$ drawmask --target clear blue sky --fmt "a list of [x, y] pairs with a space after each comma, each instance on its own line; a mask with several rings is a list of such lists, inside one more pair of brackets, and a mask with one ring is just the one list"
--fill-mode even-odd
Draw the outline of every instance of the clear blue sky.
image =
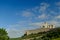
[[0, 0], [0, 28], [5, 28], [7, 31], [9, 36], [12, 37], [21, 37], [19, 36], [23, 35], [24, 31], [30, 29], [34, 29], [40, 27], [43, 22], [47, 22], [51, 24], [55, 24], [56, 26], [60, 26], [59, 23], [60, 25], [60, 0]]

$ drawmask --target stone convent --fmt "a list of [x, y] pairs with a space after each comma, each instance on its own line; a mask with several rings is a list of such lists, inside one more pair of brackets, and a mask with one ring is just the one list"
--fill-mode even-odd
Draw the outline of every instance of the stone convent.
[[44, 32], [45, 30], [45, 32], [50, 30], [51, 29], [55, 28], [55, 25], [51, 24], [48, 24], [47, 22], [44, 23], [40, 26], [42, 27], [34, 30], [27, 30], [25, 34], [27, 34], [28, 35], [33, 33], [33, 34], [41, 32]]
[[41, 27], [44, 28], [55, 28], [55, 25], [51, 24], [49, 24], [46, 22], [44, 23], [43, 23]]

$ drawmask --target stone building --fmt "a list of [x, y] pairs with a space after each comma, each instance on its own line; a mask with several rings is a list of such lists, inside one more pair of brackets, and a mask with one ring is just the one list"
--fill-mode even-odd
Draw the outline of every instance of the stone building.
[[55, 25], [51, 24], [48, 24], [46, 21], [42, 26], [42, 28], [55, 28]]
[[44, 32], [45, 30], [45, 32], [50, 30], [51, 29], [55, 28], [55, 25], [53, 25], [49, 24], [46, 22], [42, 24], [41, 28], [40, 28], [33, 30], [27, 30], [25, 34], [27, 34], [28, 35], [33, 33], [33, 34], [41, 32]]

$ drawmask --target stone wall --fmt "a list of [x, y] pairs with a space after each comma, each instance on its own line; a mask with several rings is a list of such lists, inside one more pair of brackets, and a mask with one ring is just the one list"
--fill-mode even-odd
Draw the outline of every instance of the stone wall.
[[45, 22], [42, 26], [43, 27], [38, 29], [32, 30], [27, 30], [26, 33], [28, 35], [33, 33], [34, 34], [40, 32], [48, 31], [53, 28], [55, 28], [55, 25], [51, 25]]
[[33, 32], [33, 34], [41, 32], [44, 32], [45, 30], [45, 32], [50, 30], [50, 28], [41, 28], [41, 29], [29, 30], [26, 32], [27, 35], [32, 34]]

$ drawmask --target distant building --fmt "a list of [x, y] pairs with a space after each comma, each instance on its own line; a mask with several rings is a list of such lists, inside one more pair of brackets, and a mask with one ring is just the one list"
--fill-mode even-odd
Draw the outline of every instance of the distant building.
[[51, 24], [48, 24], [46, 21], [42, 26], [42, 28], [55, 28], [55, 25]]
[[44, 32], [45, 30], [45, 32], [50, 30], [51, 29], [55, 28], [55, 25], [51, 24], [53, 25], [51, 25], [46, 22], [44, 24], [43, 23], [41, 27], [43, 27], [38, 29], [32, 30], [27, 30], [25, 34], [27, 34], [28, 35], [33, 33], [33, 34], [41, 32]]

